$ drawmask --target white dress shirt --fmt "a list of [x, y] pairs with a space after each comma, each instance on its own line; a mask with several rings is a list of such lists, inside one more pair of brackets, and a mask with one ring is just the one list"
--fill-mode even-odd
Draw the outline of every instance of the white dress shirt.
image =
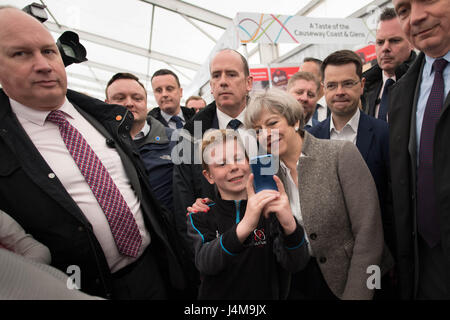
[[228, 125], [231, 120], [236, 119], [242, 122], [241, 123], [237, 130], [246, 150], [249, 157], [257, 156], [258, 152], [258, 147], [256, 139], [256, 135], [253, 135], [249, 130], [245, 129], [244, 125], [244, 121], [246, 109], [245, 107], [242, 112], [235, 118], [233, 118], [223, 112], [216, 107], [216, 112], [218, 120], [219, 129], [223, 130], [224, 129], [232, 129]]
[[327, 117], [327, 105], [326, 101], [325, 96], [321, 96], [323, 97], [317, 101], [317, 104], [319, 104], [316, 109], [317, 111], [317, 116], [318, 114], [317, 120], [320, 122], [326, 119]]
[[[417, 155], [419, 155], [420, 144], [421, 130], [422, 124], [427, 102], [433, 85], [434, 79], [434, 71], [432, 67], [433, 63], [437, 59], [429, 57], [425, 55], [425, 62], [422, 73], [422, 79], [420, 85], [418, 103], [417, 101], [416, 120], [416, 141]], [[450, 51], [442, 57], [449, 62], [443, 72], [444, 86], [444, 101], [448, 94], [450, 89]], [[419, 157], [417, 156], [417, 164]]]
[[141, 129], [139, 133], [137, 133], [133, 139], [134, 140], [139, 140], [147, 136], [150, 131], [150, 125], [145, 120], [143, 128]]
[[[51, 179], [58, 178], [68, 193], [79, 207], [92, 226], [94, 233], [102, 248], [111, 271], [114, 272], [133, 262], [136, 258], [127, 257], [120, 254], [113, 238], [107, 218], [73, 158], [67, 149], [56, 124], [45, 120], [50, 111], [41, 111], [30, 108], [10, 99], [11, 106], [20, 123], [41, 155], [53, 171], [47, 175]], [[142, 239], [142, 244], [137, 256], [141, 255], [150, 242], [150, 236], [145, 226], [139, 200], [132, 188], [119, 155], [116, 150], [107, 146], [105, 137], [94, 128], [73, 106], [67, 99], [59, 110], [65, 114], [67, 120], [79, 131], [101, 161], [112, 178], [132, 212], [138, 226]]]
[[[287, 178], [287, 180], [284, 186], [287, 195], [290, 203], [291, 210], [298, 223], [302, 226], [304, 225], [301, 210], [299, 191], [297, 186], [292, 176], [289, 168], [285, 165], [283, 161], [280, 160], [280, 169]], [[311, 246], [310, 248], [309, 241], [305, 230], [304, 236], [307, 241], [308, 245], [308, 249], [311, 256], [313, 256], [313, 252]], [[300, 157], [305, 156], [302, 152]], [[298, 160], [296, 165], [298, 169]]]
[[360, 117], [360, 112], [359, 107], [353, 116], [340, 131], [336, 130], [333, 119], [333, 115], [331, 115], [330, 124], [330, 140], [344, 140], [349, 141], [356, 145], [357, 135]]

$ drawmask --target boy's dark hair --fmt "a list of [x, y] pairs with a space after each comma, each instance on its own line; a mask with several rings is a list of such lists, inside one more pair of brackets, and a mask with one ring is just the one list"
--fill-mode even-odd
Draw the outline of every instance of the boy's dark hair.
[[360, 80], [362, 77], [362, 62], [360, 57], [354, 52], [350, 50], [340, 50], [332, 53], [327, 57], [325, 59], [322, 64], [321, 69], [322, 79], [324, 79], [324, 71], [328, 65], [338, 65], [336, 66], [345, 65], [351, 63], [355, 65], [357, 74]]
[[139, 78], [132, 74], [123, 72], [124, 73], [116, 73], [108, 82], [105, 91], [105, 95], [107, 99], [108, 97], [107, 90], [110, 85], [116, 81], [120, 79], [127, 79], [134, 80], [139, 83], [139, 85], [144, 89], [146, 96], [147, 94], [147, 90], [146, 90], [144, 85], [139, 81]]
[[152, 81], [154, 77], [165, 75], [172, 75], [175, 79], [179, 88], [181, 87], [179, 79], [177, 75], [172, 71], [168, 69], [159, 69], [161, 70], [157, 70], [152, 76], [151, 79]]

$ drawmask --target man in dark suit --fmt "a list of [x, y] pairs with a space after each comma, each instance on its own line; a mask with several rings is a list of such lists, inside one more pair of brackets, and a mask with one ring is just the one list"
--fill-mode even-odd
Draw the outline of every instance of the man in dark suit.
[[395, 251], [395, 243], [393, 233], [393, 226], [391, 204], [391, 197], [389, 185], [389, 147], [388, 126], [386, 122], [369, 117], [360, 110], [360, 96], [364, 87], [364, 78], [362, 78], [362, 66], [361, 61], [357, 54], [349, 50], [341, 50], [331, 54], [323, 61], [322, 70], [324, 77], [324, 88], [327, 104], [331, 111], [331, 116], [316, 126], [311, 128], [309, 132], [318, 138], [326, 139], [345, 140], [351, 141], [356, 145], [370, 170], [377, 188], [381, 211], [386, 244], [391, 251]]
[[111, 106], [100, 101], [67, 89], [67, 79], [62, 59], [52, 36], [38, 20], [17, 9], [2, 7], [0, 11], [0, 83], [3, 88], [0, 93], [0, 209], [8, 212], [25, 230], [50, 249], [53, 266], [67, 273], [75, 265], [81, 272], [81, 290], [87, 293], [113, 299], [160, 299], [169, 297], [173, 287], [180, 289], [184, 286], [184, 276], [174, 250], [171, 215], [160, 207], [152, 195], [145, 169], [131, 140], [130, 131], [134, 116], [121, 106]]
[[450, 4], [449, 0], [426, 1], [404, 0], [394, 0], [393, 4], [403, 30], [412, 45], [422, 51], [414, 63], [391, 91], [389, 115], [390, 131], [390, 154], [395, 220], [398, 242], [398, 262], [402, 299], [450, 299], [450, 150], [449, 146], [450, 132]]
[[212, 60], [210, 66], [210, 82], [211, 90], [215, 100], [194, 116], [184, 127], [190, 137], [184, 137], [175, 148], [183, 148], [183, 152], [191, 152], [183, 157], [174, 168], [173, 184], [175, 197], [174, 202], [177, 227], [181, 235], [185, 237], [185, 241], [188, 242], [186, 231], [186, 213], [187, 207], [192, 205], [198, 198], [213, 198], [215, 188], [203, 177], [201, 161], [195, 161], [198, 157], [198, 148], [204, 133], [209, 129], [234, 129], [241, 133], [245, 131], [243, 126], [245, 110], [249, 93], [252, 87], [253, 81], [246, 59], [239, 52], [229, 49], [225, 49], [217, 53]]
[[415, 59], [416, 55], [411, 45], [401, 29], [399, 21], [398, 20], [394, 8], [386, 7], [380, 16], [376, 36], [375, 48], [377, 57], [377, 64], [362, 74], [365, 79], [364, 92], [362, 96], [362, 102], [363, 110], [369, 115], [382, 120], [387, 121], [388, 96], [390, 86], [401, 78], [406, 72]]
[[152, 109], [149, 114], [161, 122], [165, 126], [174, 129], [181, 129], [186, 123], [186, 122], [194, 116], [195, 110], [185, 107], [181, 107], [180, 103], [183, 91], [180, 85], [178, 76], [170, 70], [166, 69], [160, 69], [154, 73], [151, 79], [152, 87], [154, 96], [157, 103], [158, 107]]

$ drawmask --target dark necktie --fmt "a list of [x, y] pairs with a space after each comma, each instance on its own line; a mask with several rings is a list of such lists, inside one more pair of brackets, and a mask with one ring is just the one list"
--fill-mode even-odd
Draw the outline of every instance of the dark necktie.
[[241, 124], [241, 121], [237, 119], [233, 119], [229, 121], [228, 126], [234, 130], [237, 130]]
[[434, 81], [427, 102], [423, 119], [420, 138], [419, 163], [417, 175], [417, 209], [418, 231], [431, 248], [439, 243], [440, 237], [439, 221], [436, 208], [436, 197], [433, 178], [433, 147], [435, 128], [443, 106], [444, 96], [444, 86], [443, 71], [447, 65], [447, 61], [443, 59], [438, 59], [433, 63], [434, 75]]
[[97, 200], [105, 215], [109, 224], [115, 242], [120, 253], [132, 257], [136, 257], [142, 242], [138, 227], [131, 211], [111, 177], [102, 163], [78, 130], [71, 125], [65, 118], [64, 114], [59, 110], [48, 113], [47, 120], [58, 125], [60, 133], [64, 141], [69, 152], [72, 156]]
[[390, 78], [386, 80], [382, 95], [378, 115], [378, 119], [382, 120], [387, 121], [387, 117], [386, 117], [388, 110], [388, 100], [389, 88], [396, 82], [392, 79]]
[[183, 126], [182, 120], [178, 115], [177, 117], [176, 115], [171, 117], [170, 121], [172, 121], [176, 123], [176, 129], [180, 129], [184, 127]]

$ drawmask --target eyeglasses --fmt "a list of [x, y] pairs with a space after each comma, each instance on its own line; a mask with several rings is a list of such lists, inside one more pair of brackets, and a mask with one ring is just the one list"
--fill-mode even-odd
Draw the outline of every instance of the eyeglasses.
[[[354, 81], [356, 80], [347, 80], [340, 83], [343, 89], [350, 89], [352, 88], [362, 80]], [[339, 85], [339, 82], [329, 82], [324, 85], [327, 91], [333, 91], [337, 89]]]

